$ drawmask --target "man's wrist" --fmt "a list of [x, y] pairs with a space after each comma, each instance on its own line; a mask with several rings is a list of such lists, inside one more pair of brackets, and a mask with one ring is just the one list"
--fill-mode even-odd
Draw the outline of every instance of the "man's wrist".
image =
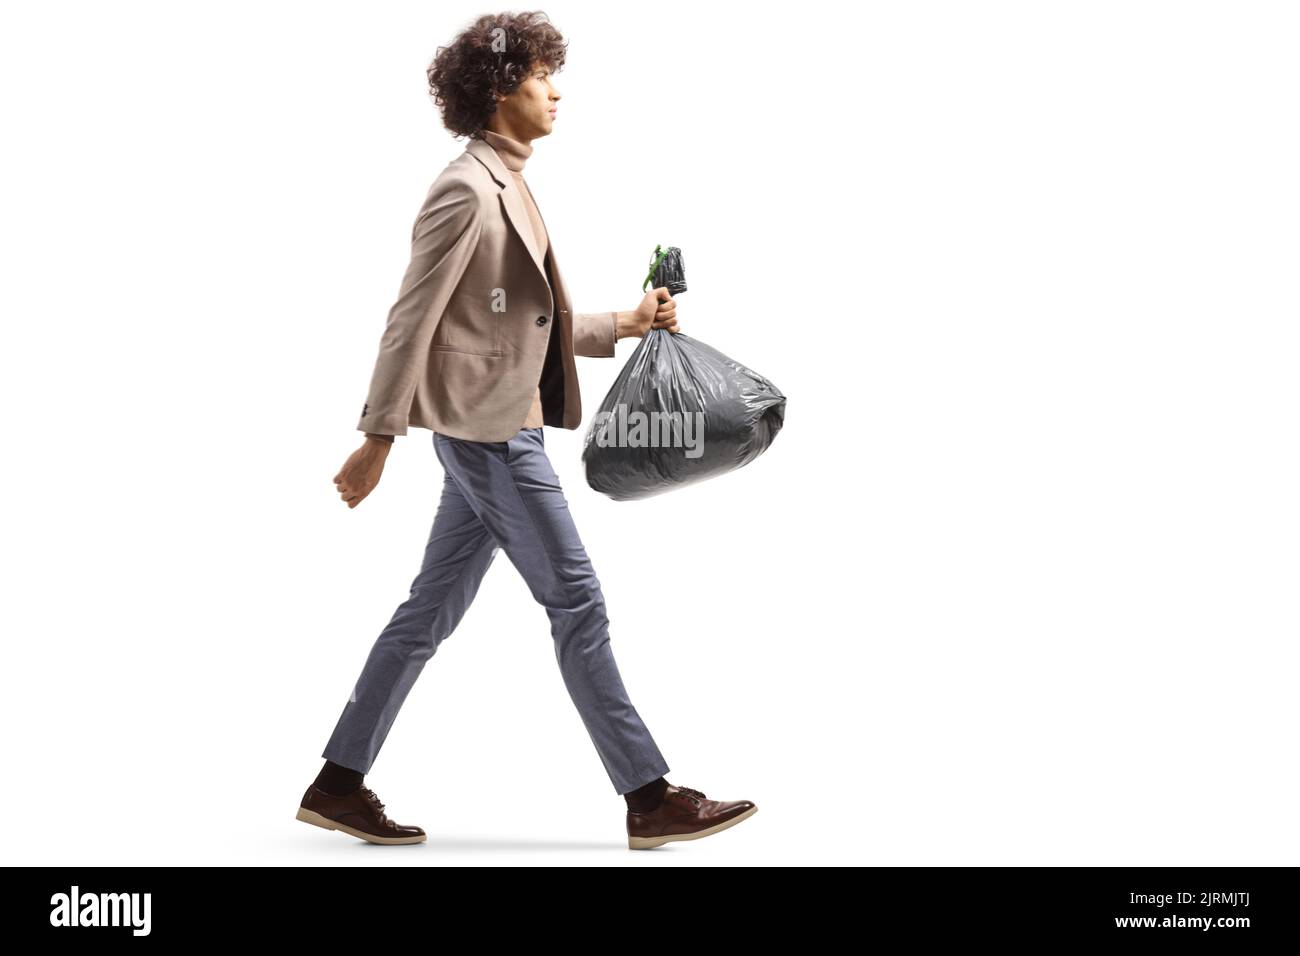
[[615, 341], [630, 337], [639, 337], [640, 332], [635, 311], [618, 311], [617, 315]]

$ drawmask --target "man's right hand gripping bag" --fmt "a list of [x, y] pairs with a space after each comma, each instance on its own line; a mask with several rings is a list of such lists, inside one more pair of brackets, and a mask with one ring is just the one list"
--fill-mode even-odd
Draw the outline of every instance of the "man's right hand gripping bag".
[[[786, 396], [762, 376], [685, 333], [651, 329], [638, 346], [602, 402], [587, 431], [582, 455], [589, 487], [617, 501], [646, 498], [737, 469], [756, 459], [768, 448], [783, 425]], [[679, 248], [657, 249], [644, 286], [667, 287], [673, 297], [686, 289]]]

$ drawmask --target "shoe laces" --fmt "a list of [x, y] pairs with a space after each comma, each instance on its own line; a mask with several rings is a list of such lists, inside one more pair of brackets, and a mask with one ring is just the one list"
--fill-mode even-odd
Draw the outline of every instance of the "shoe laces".
[[372, 804], [375, 808], [381, 822], [386, 820], [384, 812], [385, 806], [379, 799], [374, 791], [364, 786], [360, 788], [362, 792]]
[[[699, 798], [706, 798], [706, 795], [700, 791], [692, 788], [680, 786], [676, 786], [676, 789], [680, 792], [692, 797], [692, 799]], [[695, 800], [695, 801], [698, 806], [699, 800]]]

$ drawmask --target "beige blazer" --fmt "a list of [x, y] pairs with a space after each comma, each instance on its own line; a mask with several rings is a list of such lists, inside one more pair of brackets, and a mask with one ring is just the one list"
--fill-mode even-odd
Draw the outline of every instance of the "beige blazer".
[[511, 175], [489, 143], [474, 139], [435, 179], [413, 225], [411, 259], [389, 315], [357, 429], [376, 434], [405, 435], [410, 425], [473, 441], [504, 441], [514, 436], [526, 419], [540, 382], [545, 424], [575, 430], [583, 416], [574, 356], [614, 357], [617, 312], [575, 314], [549, 239], [545, 259], [539, 255], [525, 206]]

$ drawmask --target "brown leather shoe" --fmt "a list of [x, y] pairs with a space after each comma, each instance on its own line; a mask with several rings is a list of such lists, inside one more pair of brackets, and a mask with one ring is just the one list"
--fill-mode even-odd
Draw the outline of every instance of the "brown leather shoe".
[[399, 825], [388, 819], [384, 812], [384, 806], [372, 789], [363, 786], [344, 796], [331, 795], [313, 784], [304, 794], [296, 819], [330, 830], [339, 830], [371, 843], [389, 845], [418, 843], [426, 840], [426, 833], [420, 827]]
[[707, 799], [704, 793], [687, 787], [679, 787], [669, 784], [659, 807], [652, 811], [644, 812], [627, 811], [627, 828], [630, 849], [648, 849], [673, 841], [698, 839], [717, 833], [734, 825], [756, 813], [757, 806], [749, 800], [721, 801]]

